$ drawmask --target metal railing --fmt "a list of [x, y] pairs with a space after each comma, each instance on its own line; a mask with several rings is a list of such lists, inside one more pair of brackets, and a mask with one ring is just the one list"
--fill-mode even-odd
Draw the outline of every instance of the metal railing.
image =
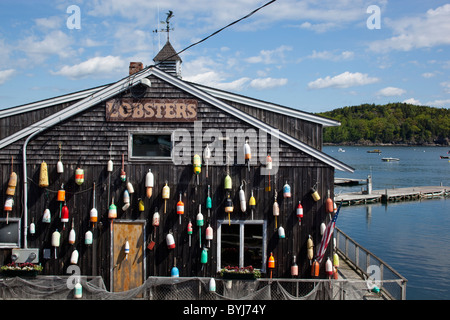
[[336, 248], [339, 255], [344, 258], [355, 271], [359, 273], [362, 278], [371, 281], [378, 281], [383, 287], [383, 292], [388, 295], [390, 299], [402, 300], [406, 300], [406, 289], [407, 279], [382, 260], [356, 242], [338, 228], [335, 229], [336, 244]]

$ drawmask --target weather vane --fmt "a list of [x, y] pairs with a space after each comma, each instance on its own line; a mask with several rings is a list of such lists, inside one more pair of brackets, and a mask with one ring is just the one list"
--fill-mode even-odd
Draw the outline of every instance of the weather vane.
[[175, 29], [171, 28], [170, 27], [170, 19], [174, 17], [173, 13], [170, 9], [168, 13], [166, 13], [167, 17], [165, 21], [160, 21], [161, 24], [165, 24], [167, 28], [158, 30], [157, 29], [152, 32], [156, 32], [154, 33], [162, 32], [167, 32], [167, 41], [169, 41], [169, 33]]

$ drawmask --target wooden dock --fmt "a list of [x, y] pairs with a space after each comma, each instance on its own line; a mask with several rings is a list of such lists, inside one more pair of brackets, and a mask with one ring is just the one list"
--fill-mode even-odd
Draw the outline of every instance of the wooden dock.
[[440, 197], [445, 197], [450, 195], [450, 186], [417, 186], [419, 187], [396, 188], [380, 190], [373, 190], [370, 194], [361, 192], [343, 193], [335, 196], [335, 202], [343, 202], [343, 205], [354, 205], [371, 203], [382, 202], [386, 203], [387, 202], [413, 200], [428, 199]]

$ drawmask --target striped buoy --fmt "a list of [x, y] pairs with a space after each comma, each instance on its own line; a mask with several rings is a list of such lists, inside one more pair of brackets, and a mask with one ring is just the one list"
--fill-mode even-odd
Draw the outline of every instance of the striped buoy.
[[77, 168], [75, 172], [75, 181], [77, 185], [82, 185], [84, 182], [84, 170], [80, 168]]
[[166, 242], [168, 249], [174, 249], [176, 247], [174, 238], [172, 233], [168, 233], [166, 237]]

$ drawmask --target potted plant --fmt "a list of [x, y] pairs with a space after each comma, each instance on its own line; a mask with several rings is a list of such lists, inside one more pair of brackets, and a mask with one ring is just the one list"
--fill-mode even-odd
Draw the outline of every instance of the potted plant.
[[261, 277], [261, 273], [260, 270], [256, 269], [251, 266], [240, 268], [236, 266], [227, 266], [225, 267], [219, 271], [219, 275], [224, 279], [237, 280], [254, 280]]
[[24, 276], [33, 277], [37, 275], [38, 273], [42, 271], [43, 267], [40, 265], [35, 264], [31, 263], [12, 263], [5, 265], [0, 268], [1, 272], [4, 276], [14, 277], [15, 276], [20, 276], [18, 277]]

